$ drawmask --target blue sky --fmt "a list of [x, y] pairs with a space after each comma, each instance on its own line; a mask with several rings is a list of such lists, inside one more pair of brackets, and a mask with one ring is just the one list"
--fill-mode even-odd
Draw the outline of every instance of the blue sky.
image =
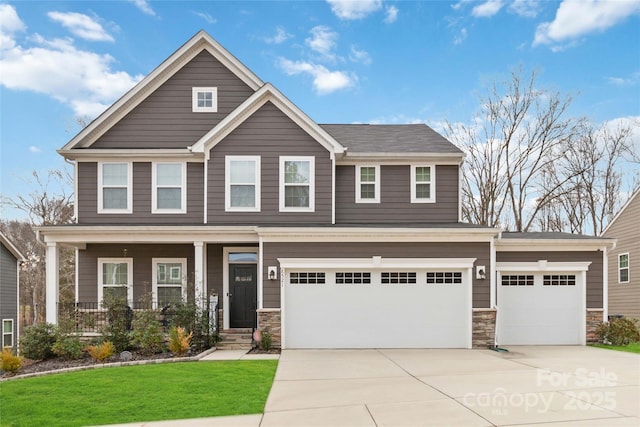
[[[565, 0], [556, 2], [531, 0], [431, 1], [418, 2], [398, 1], [220, 2], [188, 1], [0, 1], [0, 166], [0, 193], [7, 198], [28, 190], [24, 183], [32, 170], [44, 171], [66, 166], [57, 152], [79, 129], [76, 117], [92, 119], [202, 28], [208, 32], [263, 80], [272, 83], [318, 123], [402, 123], [425, 122], [438, 130], [444, 121], [469, 122], [478, 107], [478, 98], [492, 82], [507, 79], [510, 71], [520, 66], [540, 71], [539, 84], [575, 97], [571, 114], [587, 117], [595, 123], [640, 121], [640, 1]], [[3, 207], [2, 218], [20, 217], [20, 213]], [[640, 132], [635, 132], [635, 143], [640, 151]]]

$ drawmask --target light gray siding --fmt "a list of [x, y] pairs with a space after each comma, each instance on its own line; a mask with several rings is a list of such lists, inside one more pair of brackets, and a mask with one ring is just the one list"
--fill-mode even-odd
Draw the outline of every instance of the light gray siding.
[[[267, 275], [267, 265], [278, 265], [277, 258], [370, 258], [374, 256], [381, 256], [385, 258], [477, 258], [475, 265], [490, 265], [490, 243], [471, 242], [467, 243], [375, 243], [353, 242], [331, 243], [326, 242], [318, 243], [263, 243], [264, 267], [263, 276], [264, 308], [280, 308], [280, 281], [269, 281]], [[473, 308], [487, 308], [490, 304], [490, 280], [479, 280], [473, 279]]]
[[204, 220], [204, 163], [187, 163], [187, 212], [183, 214], [152, 214], [152, 164], [148, 162], [133, 162], [133, 212], [129, 214], [98, 214], [97, 206], [98, 190], [97, 162], [78, 162], [78, 223], [85, 224], [202, 224]]
[[[14, 319], [14, 345], [17, 341], [18, 315], [17, 311], [18, 285], [17, 260], [9, 250], [0, 242], [0, 321], [3, 319]], [[0, 332], [3, 325], [0, 322]], [[0, 346], [2, 337], [0, 334]]]
[[603, 308], [603, 252], [599, 251], [595, 251], [591, 252], [587, 251], [583, 252], [579, 251], [571, 252], [551, 252], [552, 248], [548, 248], [551, 250], [544, 252], [497, 252], [496, 257], [496, 262], [535, 262], [539, 260], [546, 260], [550, 262], [591, 262], [587, 274], [587, 308]]
[[[332, 165], [328, 151], [271, 103], [269, 101], [212, 149], [208, 166], [208, 224], [252, 224], [250, 225], [303, 223], [310, 224], [331, 224]], [[225, 159], [226, 155], [249, 155], [261, 157], [261, 212], [225, 212]], [[279, 212], [279, 156], [315, 156], [315, 212]]]
[[[192, 145], [254, 92], [249, 87], [206, 51], [204, 50], [97, 140], [90, 148], [183, 148]], [[217, 87], [218, 95], [218, 113], [192, 113], [192, 87]]]
[[356, 166], [338, 166], [336, 170], [336, 224], [382, 223], [449, 223], [458, 221], [458, 205], [459, 187], [458, 166], [452, 165], [442, 165], [436, 166], [436, 203], [411, 203], [411, 178], [409, 165], [381, 165], [380, 170], [380, 203], [355, 203], [355, 180]]

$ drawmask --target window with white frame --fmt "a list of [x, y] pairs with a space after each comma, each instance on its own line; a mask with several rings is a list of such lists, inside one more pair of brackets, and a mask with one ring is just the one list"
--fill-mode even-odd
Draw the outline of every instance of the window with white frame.
[[315, 157], [296, 157], [280, 156], [280, 211], [314, 211], [315, 205]]
[[217, 112], [217, 87], [192, 87], [192, 112]]
[[102, 304], [106, 300], [111, 300], [115, 298], [124, 300], [130, 303], [133, 301], [133, 258], [98, 258], [98, 302]]
[[155, 258], [152, 260], [153, 268], [153, 294], [159, 308], [172, 304], [177, 304], [182, 302], [186, 296], [186, 258]]
[[186, 213], [186, 163], [153, 163], [153, 176], [152, 213]]
[[356, 203], [380, 203], [380, 166], [356, 166]]
[[628, 283], [630, 279], [629, 253], [619, 254], [618, 262], [619, 276], [619, 283]]
[[411, 203], [430, 203], [435, 202], [435, 167], [431, 165], [411, 165]]
[[247, 211], [260, 212], [260, 156], [225, 156], [225, 211]]
[[132, 163], [125, 163], [98, 163], [98, 213], [132, 213]]
[[14, 319], [2, 319], [2, 348], [9, 347], [14, 347]]

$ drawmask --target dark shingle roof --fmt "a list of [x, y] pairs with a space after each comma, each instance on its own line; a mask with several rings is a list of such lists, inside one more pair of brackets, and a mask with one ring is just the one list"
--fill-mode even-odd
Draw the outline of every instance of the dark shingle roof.
[[576, 240], [585, 239], [599, 239], [598, 237], [586, 235], [574, 234], [562, 232], [503, 232], [501, 236], [504, 239], [551, 239], [555, 240], [562, 239], [572, 239]]
[[431, 153], [461, 155], [463, 152], [441, 135], [425, 124], [387, 125], [353, 124], [321, 124], [320, 126], [341, 144], [348, 148], [348, 152], [359, 153]]

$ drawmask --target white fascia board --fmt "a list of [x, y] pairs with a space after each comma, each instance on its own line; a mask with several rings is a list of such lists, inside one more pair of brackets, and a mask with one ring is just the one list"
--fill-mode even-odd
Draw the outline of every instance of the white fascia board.
[[281, 267], [287, 269], [317, 268], [334, 269], [346, 268], [353, 269], [409, 268], [422, 270], [429, 269], [463, 269], [472, 268], [476, 258], [386, 258], [374, 256], [370, 258], [278, 258]]
[[587, 271], [592, 262], [549, 262], [545, 260], [540, 260], [533, 262], [496, 262], [496, 271], [503, 272], [574, 272]]
[[187, 148], [182, 149], [93, 149], [71, 150], [64, 151], [58, 150], [57, 152], [68, 159], [82, 161], [101, 161], [125, 158], [130, 159], [143, 159], [146, 161], [149, 159], [174, 159], [182, 161], [200, 162], [204, 162], [204, 155], [201, 153], [193, 153]]
[[0, 241], [18, 261], [26, 261], [26, 258], [20, 251], [4, 234], [0, 232]]
[[348, 165], [358, 165], [370, 162], [374, 162], [381, 165], [405, 165], [409, 163], [424, 162], [433, 163], [437, 165], [453, 165], [460, 166], [463, 162], [463, 155], [457, 155], [449, 153], [409, 153], [405, 152], [399, 153], [362, 153], [346, 152], [344, 156], [337, 161], [337, 166]]
[[76, 148], [85, 148], [89, 146], [102, 135], [114, 124], [121, 119], [138, 105], [150, 94], [158, 88], [203, 50], [206, 50], [228, 68], [239, 78], [255, 91], [264, 84], [258, 77], [229, 52], [204, 31], [200, 31], [183, 45], [168, 58], [119, 99], [73, 138], [60, 150], [62, 155], [68, 150]]
[[546, 252], [551, 251], [595, 251], [615, 247], [616, 239], [594, 238], [592, 239], [499, 239], [495, 242], [496, 252], [525, 252], [542, 251]]
[[341, 145], [294, 104], [290, 101], [270, 83], [266, 83], [212, 129], [193, 145], [192, 152], [207, 152], [228, 135], [267, 102], [270, 101], [279, 109], [333, 155], [344, 153], [345, 148]]

